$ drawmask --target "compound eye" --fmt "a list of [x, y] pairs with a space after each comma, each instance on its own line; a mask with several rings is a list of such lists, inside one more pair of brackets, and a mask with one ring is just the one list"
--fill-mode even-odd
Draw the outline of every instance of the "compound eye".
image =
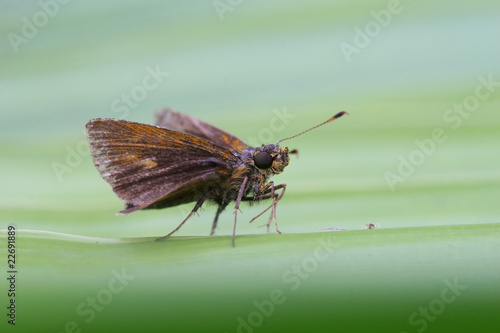
[[271, 167], [273, 162], [273, 158], [272, 157], [269, 153], [265, 152], [258, 152], [254, 157], [254, 162], [256, 166], [260, 169], [267, 169]]

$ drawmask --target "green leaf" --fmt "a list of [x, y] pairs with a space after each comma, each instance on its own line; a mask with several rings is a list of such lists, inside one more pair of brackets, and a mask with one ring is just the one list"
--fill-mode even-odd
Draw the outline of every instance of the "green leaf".
[[[440, 227], [381, 229], [291, 234], [250, 235], [238, 236], [236, 248], [232, 248], [230, 236], [200, 237], [174, 237], [162, 242], [155, 242], [153, 238], [137, 238], [127, 239], [86, 237], [28, 230], [17, 230], [18, 272], [17, 277], [19, 321], [24, 328], [35, 330], [63, 331], [68, 322], [74, 322], [83, 331], [103, 331], [112, 328], [117, 331], [152, 330], [162, 321], [172, 330], [203, 331], [237, 331], [239, 326], [261, 331], [318, 330], [358, 331], [364, 329], [378, 331], [412, 331], [429, 326], [433, 330], [468, 331], [478, 326], [491, 327], [483, 320], [495, 317], [500, 291], [498, 287], [500, 224]], [[0, 247], [6, 248], [6, 231], [0, 233]], [[30, 313], [31, 322], [23, 322], [23, 313]]]

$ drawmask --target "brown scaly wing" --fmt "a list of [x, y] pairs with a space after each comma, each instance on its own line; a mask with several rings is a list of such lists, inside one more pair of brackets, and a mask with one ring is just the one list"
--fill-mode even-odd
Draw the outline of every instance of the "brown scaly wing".
[[161, 127], [176, 131], [193, 135], [215, 143], [220, 146], [233, 151], [241, 151], [249, 146], [236, 137], [228, 133], [209, 124], [179, 112], [172, 109], [161, 109], [156, 113], [155, 118], [156, 119], [155, 124]]
[[86, 125], [91, 155], [94, 163], [101, 175], [112, 187], [115, 193], [126, 202], [126, 209], [119, 213], [127, 214], [140, 209], [170, 207], [195, 200], [207, 186], [230, 176], [236, 157], [227, 150], [217, 146], [207, 140], [190, 135], [154, 126], [121, 120], [97, 118], [90, 121]]

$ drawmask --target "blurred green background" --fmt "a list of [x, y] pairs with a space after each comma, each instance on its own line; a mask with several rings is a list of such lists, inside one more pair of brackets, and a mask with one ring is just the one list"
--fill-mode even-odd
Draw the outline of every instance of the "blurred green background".
[[[68, 1], [3, 1], [0, 5], [0, 154], [0, 245], [5, 256], [0, 267], [6, 272], [7, 225], [17, 227], [18, 308], [16, 328], [8, 325], [2, 312], [2, 330], [53, 332], [142, 331], [162, 330], [175, 331], [262, 332], [314, 330], [320, 332], [394, 331], [398, 332], [495, 331], [500, 309], [500, 204], [500, 62], [499, 1], [268, 1]], [[239, 219], [236, 250], [231, 248], [232, 208], [221, 215], [217, 237], [207, 238], [215, 208], [208, 205], [169, 241], [155, 244], [153, 238], [168, 233], [186, 216], [192, 205], [115, 217], [123, 205], [95, 169], [88, 154], [84, 126], [90, 118], [105, 117], [152, 123], [155, 110], [168, 106], [192, 115], [234, 134], [251, 145], [273, 143], [323, 121], [338, 111], [347, 110], [351, 114], [285, 144], [301, 153], [274, 182], [287, 184], [287, 193], [278, 206], [278, 222], [283, 235], [265, 235], [266, 216], [251, 224], [246, 223], [266, 205], [243, 206]], [[466, 287], [451, 302], [450, 285], [455, 282]], [[133, 277], [119, 288], [113, 282], [122, 271]], [[366, 223], [378, 223], [380, 230], [362, 230]], [[87, 302], [97, 298], [93, 318]], [[3, 277], [0, 291], [5, 296], [9, 285]], [[270, 308], [271, 294], [283, 296]], [[343, 232], [321, 232], [330, 228], [345, 228]], [[418, 311], [430, 307], [428, 317]], [[3, 296], [1, 309], [9, 301]]]

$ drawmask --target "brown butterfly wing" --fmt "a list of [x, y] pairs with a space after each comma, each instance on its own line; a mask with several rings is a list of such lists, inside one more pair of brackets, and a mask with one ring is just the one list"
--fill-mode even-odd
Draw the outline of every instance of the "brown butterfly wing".
[[176, 131], [193, 135], [215, 143], [220, 146], [230, 150], [240, 151], [249, 146], [236, 137], [228, 133], [209, 124], [179, 112], [172, 109], [160, 109], [155, 116], [156, 119], [155, 124], [161, 127]]
[[120, 213], [128, 214], [139, 209], [169, 207], [196, 200], [208, 186], [230, 176], [233, 165], [237, 162], [237, 158], [227, 150], [217, 146], [205, 139], [155, 126], [114, 119], [104, 119], [98, 118], [90, 121], [86, 124], [91, 155], [95, 165], [101, 175], [112, 187], [115, 193], [126, 202], [126, 209]]

